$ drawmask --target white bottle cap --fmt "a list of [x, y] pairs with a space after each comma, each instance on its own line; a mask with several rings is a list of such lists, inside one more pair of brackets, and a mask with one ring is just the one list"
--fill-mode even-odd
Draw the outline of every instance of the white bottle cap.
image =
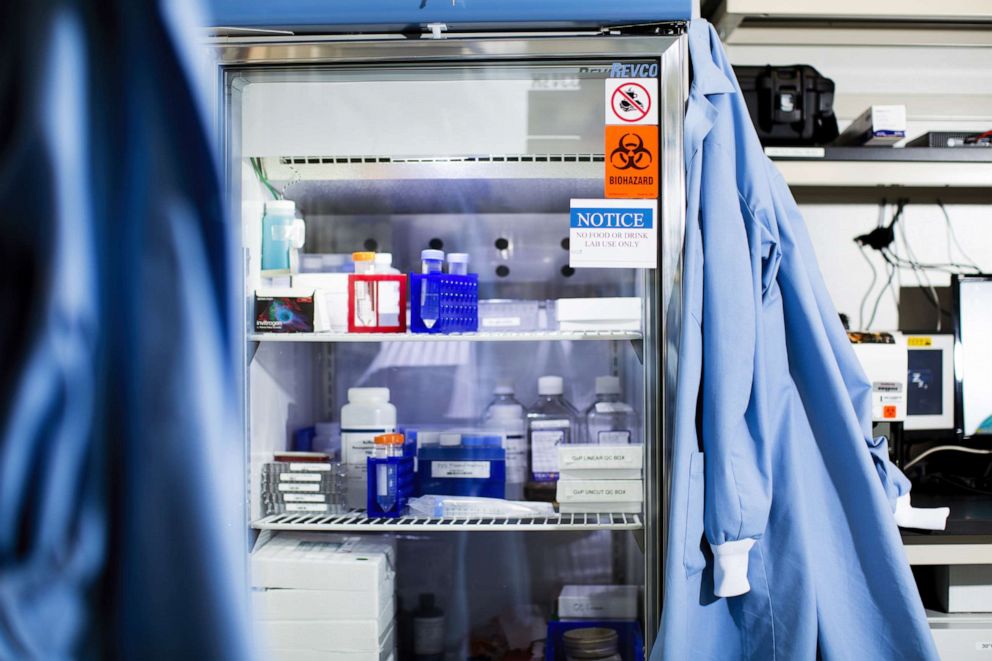
[[494, 389], [493, 393], [497, 395], [513, 395], [515, 391], [513, 385], [507, 382], [499, 382]]
[[620, 382], [618, 377], [612, 376], [600, 376], [595, 378], [595, 391], [597, 395], [609, 395], [620, 394]]
[[371, 402], [389, 402], [390, 392], [388, 388], [367, 388], [356, 387], [348, 389], [348, 403]]
[[443, 261], [445, 257], [445, 253], [441, 250], [429, 249], [425, 249], [421, 251], [421, 260], [430, 260]]
[[383, 265], [390, 266], [392, 263], [393, 254], [386, 252], [375, 252], [374, 263], [377, 265]]
[[295, 202], [291, 200], [271, 200], [266, 202], [265, 203], [265, 211], [268, 212], [295, 213]]
[[469, 255], [466, 253], [449, 253], [447, 256], [447, 261], [450, 263], [463, 263], [467, 264], [469, 260]]
[[461, 442], [461, 434], [457, 432], [441, 432], [439, 439], [439, 444], [444, 447], [460, 446]]
[[563, 395], [563, 381], [562, 377], [556, 376], [543, 376], [538, 379], [538, 395]]

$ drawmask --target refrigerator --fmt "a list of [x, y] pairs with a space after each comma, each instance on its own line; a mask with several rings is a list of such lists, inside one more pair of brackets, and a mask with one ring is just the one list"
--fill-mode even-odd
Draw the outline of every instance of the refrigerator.
[[[243, 359], [240, 384], [244, 409], [244, 532], [260, 657], [264, 658], [380, 659], [565, 658], [563, 631], [596, 623], [614, 632], [621, 659], [643, 658], [657, 635], [663, 585], [668, 457], [677, 351], [684, 194], [682, 127], [687, 81], [684, 22], [610, 27], [585, 26], [450, 30], [446, 25], [356, 34], [229, 33], [210, 42], [219, 67], [219, 122], [226, 180], [239, 251]], [[271, 466], [285, 452], [304, 449], [341, 462], [342, 414], [352, 388], [386, 388], [400, 431], [418, 430], [423, 446], [446, 434], [493, 428], [483, 418], [497, 386], [509, 387], [527, 410], [539, 399], [539, 378], [560, 376], [563, 395], [578, 412], [567, 440], [597, 446], [585, 414], [596, 405], [596, 377], [617, 376], [621, 400], [635, 411], [624, 442], [642, 454], [636, 511], [560, 511], [530, 517], [489, 514], [375, 516], [349, 502], [303, 507], [273, 489]], [[259, 325], [259, 296], [321, 299], [320, 276], [358, 271], [353, 253], [390, 253], [389, 271], [406, 281], [401, 317], [411, 326], [415, 292], [407, 274], [420, 274], [424, 249], [468, 254], [468, 273], [476, 274], [478, 330], [447, 333], [317, 331], [279, 332]], [[655, 163], [657, 193], [634, 204], [656, 204], [650, 251], [636, 259], [589, 242], [577, 253], [576, 209], [624, 206], [607, 172], [640, 157], [627, 135], [637, 135]], [[644, 107], [644, 97], [617, 95], [617, 77], [645, 85], [656, 132], [640, 132], [606, 117], [625, 98]], [[295, 242], [282, 269], [264, 264], [266, 220], [276, 198], [295, 203], [282, 238]], [[279, 566], [274, 539], [299, 542], [291, 561]], [[525, 478], [532, 478], [533, 446], [525, 446]], [[347, 466], [330, 464], [338, 479], [353, 480]], [[531, 441], [534, 420], [524, 419], [524, 444]]]

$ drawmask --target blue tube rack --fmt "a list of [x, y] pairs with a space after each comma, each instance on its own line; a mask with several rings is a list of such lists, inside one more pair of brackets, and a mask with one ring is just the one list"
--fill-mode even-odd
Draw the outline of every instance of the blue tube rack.
[[[411, 316], [410, 330], [414, 333], [436, 334], [474, 332], [478, 332], [478, 274], [463, 275], [439, 273], [410, 275], [410, 294]], [[439, 316], [437, 322], [428, 329], [421, 316], [421, 290], [428, 281], [437, 287], [439, 296]]]
[[[402, 516], [409, 500], [413, 495], [415, 487], [414, 457], [406, 454], [407, 449], [404, 445], [404, 456], [383, 458], [367, 457], [367, 513], [369, 518], [398, 518]], [[377, 501], [377, 473], [376, 468], [384, 463], [397, 466], [397, 496], [395, 505], [389, 512], [382, 510]]]

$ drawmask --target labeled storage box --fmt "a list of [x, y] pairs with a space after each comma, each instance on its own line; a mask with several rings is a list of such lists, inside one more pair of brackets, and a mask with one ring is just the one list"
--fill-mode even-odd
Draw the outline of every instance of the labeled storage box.
[[394, 582], [394, 548], [392, 543], [378, 539], [374, 541], [361, 537], [315, 533], [293, 533], [284, 532], [271, 535], [261, 535], [251, 554], [250, 568], [253, 587], [264, 588], [361, 591], [378, 595], [386, 586], [392, 593]]
[[558, 599], [558, 614], [560, 619], [590, 619], [601, 620], [605, 619], [636, 620], [638, 616], [638, 605], [639, 587], [634, 585], [566, 585], [562, 589]]
[[595, 502], [643, 502], [643, 484], [641, 480], [559, 480], [557, 484], [557, 499], [559, 503], [578, 502], [588, 503]]
[[393, 584], [383, 582], [378, 592], [366, 591], [343, 591], [269, 588], [265, 589], [253, 589], [252, 594], [253, 614], [256, 620], [363, 620], [378, 621], [383, 627], [394, 618]]
[[905, 138], [906, 124], [906, 109], [904, 105], [875, 105], [870, 107], [850, 124], [838, 137], [835, 145], [889, 146]]
[[391, 634], [393, 626], [391, 619], [386, 628], [381, 628], [376, 620], [346, 621], [332, 621], [310, 620], [308, 621], [266, 621], [261, 624], [269, 645], [273, 648], [290, 649], [294, 647], [302, 649], [335, 652], [363, 652], [378, 653]]
[[559, 329], [563, 331], [596, 331], [603, 330], [626, 331], [639, 331], [641, 327], [641, 317], [642, 303], [640, 299], [635, 297], [610, 297], [605, 298], [577, 298], [557, 299], [556, 304], [556, 319]]
[[505, 498], [505, 450], [499, 447], [429, 446], [418, 449], [417, 490], [419, 495], [479, 496], [484, 497]]
[[579, 444], [560, 445], [558, 449], [559, 454], [560, 480], [640, 480], [642, 473], [644, 450], [643, 445], [608, 446]]
[[394, 624], [387, 632], [382, 644], [377, 651], [347, 651], [308, 649], [296, 641], [291, 647], [276, 647], [269, 644], [265, 650], [265, 654], [262, 658], [268, 661], [392, 661], [396, 660], [396, 628]]

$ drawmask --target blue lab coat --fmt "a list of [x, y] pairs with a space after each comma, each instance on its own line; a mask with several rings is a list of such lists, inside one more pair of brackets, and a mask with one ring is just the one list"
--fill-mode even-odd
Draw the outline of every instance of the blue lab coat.
[[0, 295], [5, 313], [0, 332], [0, 659], [132, 658], [137, 659], [250, 659], [243, 496], [244, 450], [237, 406], [234, 264], [211, 135], [191, 66], [197, 21], [189, 20], [189, 2], [37, 0], [0, 4], [0, 107], [4, 108], [0, 144]]
[[713, 28], [697, 20], [688, 31], [693, 78], [685, 126], [687, 204], [682, 315], [663, 616], [653, 659], [823, 659], [936, 659], [936, 652], [894, 518], [897, 499], [908, 499], [909, 482], [888, 460], [884, 439], [871, 438], [870, 386], [854, 354], [822, 280], [802, 218], [785, 182], [763, 153], [730, 66]]

